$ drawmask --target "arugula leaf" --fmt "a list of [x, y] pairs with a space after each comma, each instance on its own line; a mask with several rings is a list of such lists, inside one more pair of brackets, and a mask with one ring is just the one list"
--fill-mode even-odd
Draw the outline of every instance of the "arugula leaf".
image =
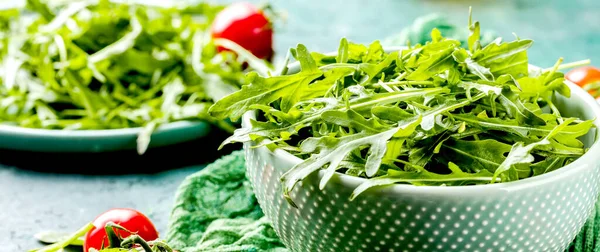
[[371, 179], [364, 182], [355, 189], [351, 195], [350, 200], [354, 200], [358, 195], [372, 188], [392, 185], [398, 183], [410, 183], [416, 185], [462, 185], [468, 183], [473, 184], [488, 183], [495, 180], [489, 171], [485, 170], [475, 173], [468, 173], [464, 172], [456, 165], [450, 162], [447, 167], [451, 170], [451, 174], [438, 174], [426, 171], [410, 172], [388, 170], [388, 174], [383, 176]]
[[[210, 108], [209, 113], [213, 116], [219, 118], [224, 118], [228, 115], [234, 120], [238, 120], [244, 113], [248, 111], [248, 107], [254, 104], [261, 104], [266, 105], [279, 99], [282, 99], [281, 106], [283, 112], [287, 112], [295, 104], [299, 101], [299, 96], [289, 94], [303, 93], [315, 87], [309, 86], [310, 83], [324, 74], [318, 69], [315, 62], [306, 49], [305, 45], [298, 45], [297, 51], [293, 54], [300, 63], [302, 71], [296, 74], [290, 76], [294, 76], [294, 79], [287, 76], [279, 76], [268, 78], [261, 77], [256, 73], [252, 73], [248, 74], [248, 82], [251, 85], [243, 86], [240, 92], [234, 93], [218, 101]], [[324, 95], [324, 93], [314, 93], [310, 96], [316, 97], [320, 95]], [[322, 83], [327, 85], [327, 82]]]
[[[381, 61], [377, 64], [367, 63], [361, 63], [359, 66], [360, 69], [365, 72], [368, 77], [365, 81], [365, 82], [369, 82], [375, 78], [383, 69], [389, 67], [392, 63], [396, 61], [398, 54], [397, 52], [393, 52], [388, 55], [385, 59]], [[373, 56], [367, 55], [364, 57], [371, 57]]]
[[371, 110], [372, 114], [376, 117], [381, 119], [390, 121], [395, 122], [401, 121], [412, 117], [414, 116], [414, 114], [407, 112], [407, 111], [396, 106], [374, 106]]
[[502, 90], [502, 94], [498, 96], [498, 100], [500, 104], [504, 107], [509, 116], [516, 119], [518, 123], [537, 125], [545, 125], [545, 120], [540, 117], [526, 106], [527, 103], [525, 103], [516, 97], [518, 94], [514, 93], [507, 88]]
[[469, 36], [467, 41], [470, 52], [473, 53], [479, 49], [478, 47], [480, 42], [479, 43], [480, 37], [480, 27], [479, 22], [475, 22], [473, 25], [469, 24], [470, 25], [469, 29], [471, 34]]
[[[557, 126], [544, 138], [540, 141], [525, 145], [521, 142], [517, 142], [512, 146], [511, 150], [505, 160], [500, 165], [496, 170], [494, 174], [494, 179], [499, 176], [508, 171], [514, 165], [533, 162], [535, 159], [530, 153], [535, 147], [551, 144], [549, 140], [567, 127], [567, 125], [574, 121], [574, 119], [570, 118], [563, 123]], [[503, 181], [508, 181], [518, 179], [508, 175], [509, 176], [504, 176]]]
[[416, 70], [406, 77], [409, 80], [427, 80], [433, 76], [438, 74], [451, 68], [455, 65], [455, 61], [452, 57], [452, 54], [455, 49], [454, 47], [449, 47], [451, 48], [446, 48], [434, 54], [429, 56], [426, 60], [421, 61], [421, 62]]
[[552, 156], [533, 164], [530, 166], [533, 174], [533, 176], [544, 174], [550, 172], [559, 168], [565, 165], [567, 162], [569, 158], [568, 157]]
[[[375, 63], [382, 62], [383, 57], [384, 58], [386, 54], [382, 46], [379, 41], [375, 41], [369, 45], [367, 52], [367, 54], [363, 57], [362, 62], [367, 63]], [[387, 56], [393, 56], [396, 54], [392, 53]], [[383, 59], [384, 62], [388, 59], [384, 60]]]
[[339, 63], [347, 63], [349, 55], [348, 54], [348, 43], [347, 39], [343, 38], [344, 39], [341, 39], [338, 51], [338, 55], [336, 58], [336, 62]]
[[508, 74], [516, 78], [523, 76], [527, 76], [528, 72], [528, 59], [526, 50], [533, 44], [533, 40], [519, 40], [511, 42], [503, 43], [498, 39], [473, 54], [472, 59], [480, 65], [490, 69], [490, 72], [497, 76]]
[[346, 111], [327, 111], [322, 114], [321, 117], [326, 122], [342, 126], [354, 128], [358, 130], [372, 133], [373, 132], [377, 133], [383, 131], [387, 128], [379, 122], [376, 118], [366, 119], [358, 113], [353, 110]]
[[490, 139], [478, 140], [473, 141], [459, 140], [452, 140], [444, 142], [440, 151], [440, 158], [445, 161], [451, 161], [471, 172], [478, 172], [482, 170], [486, 170], [492, 172], [496, 170], [504, 160], [504, 155], [510, 151], [511, 147], [510, 145]]
[[310, 82], [323, 75], [323, 72], [309, 73], [301, 72], [293, 76], [296, 78], [282, 77], [273, 77], [267, 79], [259, 76], [255, 73], [250, 73], [248, 76], [249, 85], [242, 87], [241, 92], [237, 92], [223, 98], [210, 108], [209, 113], [213, 116], [219, 118], [225, 118], [228, 114], [234, 120], [238, 120], [244, 113], [248, 111], [248, 107], [255, 104], [261, 104], [265, 105], [275, 101], [285, 96], [286, 100], [281, 103], [286, 104], [282, 108], [283, 111], [289, 110], [297, 96], [288, 96], [287, 93], [308, 89]]
[[[551, 125], [543, 126], [525, 126], [520, 124], [515, 120], [502, 120], [498, 118], [483, 118], [466, 114], [460, 115], [453, 114], [452, 116], [456, 119], [464, 121], [482, 129], [503, 131], [515, 134], [521, 137], [528, 138], [534, 136], [542, 137], [552, 133], [555, 127]], [[593, 121], [589, 120], [573, 125], [565, 125], [562, 130], [556, 133], [555, 140], [565, 145], [582, 146], [577, 138], [587, 133], [593, 125]]]
[[[352, 151], [361, 146], [370, 146], [365, 164], [366, 176], [373, 176], [378, 170], [387, 147], [386, 142], [393, 136], [397, 134], [410, 135], [406, 130], [415, 129], [410, 126], [421, 122], [421, 116], [416, 119], [412, 120], [400, 124], [396, 127], [380, 133], [375, 134], [359, 133], [339, 138], [323, 137], [318, 139], [320, 152], [303, 162], [295, 166], [284, 174], [281, 179], [285, 186], [284, 191], [286, 195], [293, 189], [296, 183], [328, 163], [329, 165], [321, 181], [320, 186], [321, 190], [331, 178], [344, 158]], [[307, 147], [300, 147], [307, 150]], [[309, 150], [315, 148], [308, 148]]]

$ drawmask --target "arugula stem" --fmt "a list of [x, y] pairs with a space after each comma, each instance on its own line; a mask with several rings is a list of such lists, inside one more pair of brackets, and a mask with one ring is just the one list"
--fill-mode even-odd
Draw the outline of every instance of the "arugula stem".
[[385, 160], [401, 163], [408, 166], [415, 168], [420, 171], [424, 171], [425, 169], [424, 167], [413, 164], [404, 160], [392, 158], [385, 158]]
[[468, 24], [469, 29], [472, 25], [472, 6], [469, 6], [469, 11]]
[[[351, 104], [348, 109], [359, 109], [365, 107], [371, 106], [375, 104], [386, 104], [390, 102], [394, 102], [399, 100], [398, 99], [405, 95], [406, 91], [401, 91], [394, 95], [379, 99], [370, 100], [368, 101], [356, 104]], [[449, 89], [443, 88], [432, 88], [428, 89], [424, 89], [421, 91], [429, 91], [429, 92], [422, 94], [425, 95], [429, 95], [443, 93], [449, 91]]]
[[359, 66], [358, 64], [344, 63], [335, 63], [331, 64], [319, 67], [319, 70], [323, 70], [324, 71], [333, 69], [338, 68], [349, 68], [354, 70], [358, 70]]
[[193, 36], [192, 41], [192, 45], [191, 66], [195, 73], [202, 77], [205, 75], [204, 70], [204, 64], [202, 64], [201, 59], [202, 51], [202, 47], [204, 40], [205, 34], [198, 31], [196, 31]]
[[487, 176], [483, 176], [479, 177], [466, 177], [468, 178], [462, 177], [456, 177], [452, 178], [452, 177], [445, 178], [425, 179], [413, 179], [410, 181], [421, 182], [443, 182], [464, 181], [495, 181], [499, 182], [502, 180], [499, 178], [495, 178]]
[[543, 84], [546, 85], [549, 80], [555, 72], [556, 72], [563, 61], [564, 60], [561, 56], [550, 70], [547, 75], [546, 75], [544, 79]]
[[[546, 72], [547, 73], [542, 83], [546, 86], [548, 82], [554, 73], [556, 72], [563, 61], [563, 57], [560, 57], [550, 71]], [[562, 124], [563, 119], [560, 115], [560, 113], [556, 106], [555, 106], [551, 100], [547, 100], [548, 104], [551, 109], [553, 114], [557, 117], [557, 121]]]
[[434, 85], [436, 84], [432, 81], [394, 81], [390, 82], [386, 82], [374, 83], [373, 86], [377, 87], [381, 87], [381, 85], [395, 86], [398, 85]]
[[282, 76], [287, 74], [288, 70], [288, 66], [291, 56], [291, 50], [288, 50], [286, 55], [284, 59], [280, 69], [276, 71], [280, 75]]
[[394, 77], [394, 81], [400, 81], [405, 78], [408, 74], [408, 72], [404, 71], [406, 72], [403, 72], [397, 76], [395, 79]]
[[431, 108], [425, 105], [420, 104], [415, 102], [409, 102], [410, 104], [411, 105], [418, 108], [426, 110], [432, 109]]
[[258, 58], [253, 54], [238, 44], [228, 39], [219, 38], [214, 40], [215, 45], [218, 45], [229, 49], [235, 52], [238, 56], [240, 58], [246, 61], [252, 69], [264, 77], [269, 76], [274, 70], [263, 61]]
[[108, 122], [112, 121], [119, 113], [126, 109], [127, 109], [127, 104], [123, 103], [125, 104], [122, 104], [108, 112], [105, 116], [105, 120]]
[[113, 222], [108, 222], [105, 226], [104, 228], [107, 235], [108, 239], [109, 242], [108, 247], [111, 248], [119, 247], [121, 243], [121, 239], [118, 234], [118, 231], [116, 234], [115, 229], [118, 225]]
[[64, 74], [64, 72], [65, 68], [69, 66], [67, 51], [64, 40], [61, 35], [57, 34], [54, 37], [54, 42], [58, 49], [60, 62], [59, 73], [60, 75]]
[[86, 234], [89, 230], [91, 230], [95, 226], [91, 223], [87, 223], [86, 225], [82, 227], [64, 240], [44, 247], [39, 249], [30, 250], [29, 252], [55, 252], [59, 251], [68, 246], [74, 241]]
[[95, 111], [89, 98], [86, 92], [87, 87], [84, 87], [79, 84], [75, 77], [73, 73], [70, 70], [65, 72], [66, 77], [67, 77], [65, 81], [69, 84], [70, 87], [74, 89], [76, 88], [78, 92], [79, 96], [79, 97], [82, 101], [83, 105], [87, 112], [88, 113], [88, 117], [92, 118], [96, 118]]
[[286, 141], [286, 139], [279, 139], [275, 140], [269, 141], [264, 141], [256, 145], [249, 147], [253, 149], [258, 148], [265, 146], [266, 146], [277, 143]]
[[548, 103], [548, 105], [552, 111], [552, 115], [553, 114], [557, 117], [557, 121], [560, 123], [563, 123], [564, 119], [561, 117], [560, 112], [556, 106], [555, 106], [553, 102], [549, 100]]
[[[120, 101], [123, 102], [123, 105], [134, 106], [137, 106], [139, 103], [139, 101], [137, 101], [124, 94], [122, 94], [118, 92], [115, 92], [112, 94], [115, 99]], [[126, 106], [122, 106], [124, 107]]]
[[[561, 66], [556, 67], [556, 70], [554, 71], [558, 71], [573, 68], [577, 67], [584, 66], [591, 64], [591, 60], [589, 59], [585, 59], [587, 60], [582, 60], [564, 64], [559, 65]], [[555, 67], [554, 65], [553, 67], [547, 68], [542, 71], [544, 73], [550, 71], [552, 71]]]
[[[455, 139], [461, 139], [467, 137], [472, 136], [477, 140], [479, 139], [476, 134], [480, 134], [484, 132], [483, 130], [477, 129], [475, 130], [473, 130], [457, 133], [452, 134], [448, 137], [451, 137]], [[463, 123], [465, 123], [464, 121]]]
[[382, 82], [383, 83], [379, 83], [375, 85], [380, 85], [378, 86], [385, 88], [383, 89], [391, 93], [392, 92], [396, 91], [395, 90], [389, 87], [389, 86]]

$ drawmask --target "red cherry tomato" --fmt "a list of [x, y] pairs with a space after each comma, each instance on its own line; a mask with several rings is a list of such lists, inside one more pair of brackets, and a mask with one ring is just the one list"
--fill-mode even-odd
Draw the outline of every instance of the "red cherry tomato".
[[[104, 247], [108, 247], [109, 243], [105, 228], [106, 223], [111, 221], [120, 225], [130, 231], [135, 233], [145, 240], [148, 241], [156, 240], [159, 236], [158, 232], [148, 217], [137, 211], [132, 209], [122, 208], [116, 208], [107, 211], [98, 216], [93, 222], [94, 228], [87, 232], [84, 241], [84, 252], [88, 252], [90, 248], [94, 248], [100, 250]], [[114, 230], [123, 238], [127, 237], [131, 234], [123, 230]]]
[[[271, 60], [273, 53], [272, 43], [273, 37], [273, 30], [270, 22], [263, 12], [251, 4], [246, 2], [238, 2], [228, 6], [216, 15], [211, 27], [211, 34], [213, 38], [221, 38], [231, 40], [252, 53], [257, 57], [262, 59]], [[227, 49], [220, 47], [218, 49], [219, 52]]]
[[597, 84], [600, 80], [600, 69], [592, 66], [583, 66], [585, 67], [580, 67], [572, 70], [568, 72], [565, 76], [566, 79], [574, 83], [587, 90], [590, 94], [594, 95], [598, 93], [598, 88], [592, 86], [591, 84]]

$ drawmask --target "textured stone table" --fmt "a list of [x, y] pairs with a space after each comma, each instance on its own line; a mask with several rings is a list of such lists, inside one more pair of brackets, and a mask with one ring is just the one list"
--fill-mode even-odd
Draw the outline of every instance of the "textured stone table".
[[[215, 149], [223, 135], [207, 140], [149, 152], [144, 158], [136, 157], [134, 153], [123, 153], [97, 156], [75, 155], [54, 155], [8, 152], [0, 152], [0, 242], [0, 251], [22, 251], [40, 246], [32, 236], [36, 232], [50, 229], [70, 231], [93, 219], [96, 215], [112, 207], [133, 207], [148, 214], [160, 230], [164, 232], [175, 189], [184, 177], [200, 169], [208, 162], [227, 152], [202, 152], [199, 148]], [[278, 27], [275, 43], [279, 61], [284, 56], [288, 48], [299, 43], [305, 44], [310, 50], [327, 51], [335, 50], [342, 36], [354, 41], [367, 43], [377, 39], [381, 39], [398, 32], [417, 17], [432, 12], [439, 12], [448, 16], [454, 23], [466, 26], [469, 5], [473, 6], [474, 18], [482, 22], [482, 29], [493, 29], [507, 39], [512, 39], [512, 31], [522, 38], [532, 38], [535, 42], [529, 53], [531, 63], [544, 67], [552, 66], [559, 57], [564, 57], [566, 62], [587, 59], [600, 66], [600, 1], [586, 0], [562, 1], [558, 0], [454, 1], [344, 0], [305, 0], [299, 1], [273, 0], [274, 7], [288, 11], [288, 22]], [[173, 163], [168, 167], [157, 166], [156, 161], [165, 159]], [[128, 162], [122, 163], [115, 159], [126, 158]]]

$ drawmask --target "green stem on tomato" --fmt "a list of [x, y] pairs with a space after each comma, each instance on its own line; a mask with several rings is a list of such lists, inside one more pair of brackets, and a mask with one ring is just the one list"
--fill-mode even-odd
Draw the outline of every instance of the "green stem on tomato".
[[29, 252], [55, 252], [60, 250], [70, 245], [71, 243], [87, 233], [90, 230], [95, 227], [92, 223], [89, 223], [84, 226], [62, 241], [48, 245], [39, 249], [30, 250]]
[[138, 235], [134, 235], [136, 234], [132, 235], [131, 235], [123, 240], [120, 244], [120, 247], [125, 247], [125, 248], [129, 247], [133, 247], [135, 244], [139, 244], [144, 250], [146, 252], [153, 252], [152, 248], [149, 245], [145, 240]]
[[105, 226], [105, 231], [107, 235], [108, 241], [109, 241], [108, 248], [114, 248], [119, 247], [121, 243], [121, 238], [117, 235], [119, 234], [115, 233], [114, 228], [118, 226], [119, 227], [116, 223], [112, 222], [108, 222]]

